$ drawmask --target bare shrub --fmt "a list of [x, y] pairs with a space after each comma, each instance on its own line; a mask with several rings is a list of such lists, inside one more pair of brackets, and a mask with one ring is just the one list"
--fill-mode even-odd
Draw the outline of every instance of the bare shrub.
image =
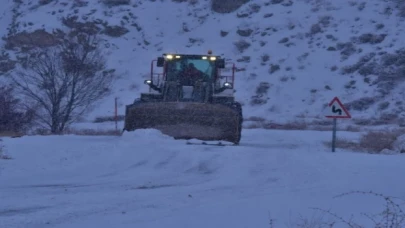
[[320, 25], [318, 24], [313, 24], [310, 29], [310, 30], [309, 34], [314, 35], [318, 33], [322, 33], [323, 31]]
[[71, 29], [77, 33], [82, 33], [91, 34], [93, 35], [98, 33], [102, 30], [97, 21], [86, 21], [84, 22], [80, 21], [79, 17], [75, 15], [73, 16], [68, 16], [61, 18], [61, 21], [63, 25]]
[[391, 150], [394, 142], [400, 134], [400, 132], [398, 131], [384, 131], [376, 132], [372, 131], [362, 136], [359, 142], [359, 147], [371, 153], [371, 152], [378, 153], [385, 149], [387, 149]]
[[[371, 71], [370, 74], [378, 74], [374, 68], [370, 68], [367, 64], [367, 67], [366, 64], [373, 60], [373, 59], [376, 55], [376, 53], [375, 52], [371, 52], [362, 56], [355, 64], [348, 66], [343, 67], [341, 71], [343, 75], [344, 74], [353, 74], [354, 72], [361, 71], [363, 72], [362, 75], [367, 77], [368, 73], [367, 71]], [[374, 65], [375, 65], [375, 63], [371, 63]]]
[[114, 6], [125, 5], [129, 5], [131, 2], [131, 0], [103, 0], [103, 3], [108, 6]]
[[248, 0], [212, 0], [211, 7], [212, 11], [219, 13], [230, 13], [235, 11], [248, 2], [250, 1]]
[[348, 109], [349, 110], [364, 111], [371, 107], [373, 105], [377, 102], [377, 98], [373, 97], [365, 97], [349, 102], [346, 104], [345, 105]]
[[49, 33], [44, 29], [38, 29], [32, 32], [23, 31], [7, 37], [3, 39], [7, 42], [6, 43], [5, 48], [10, 50], [15, 49], [20, 49], [24, 51], [32, 50], [34, 48], [39, 47], [43, 48], [50, 47], [56, 45], [57, 45], [58, 41], [57, 36], [57, 32], [53, 33]]
[[285, 76], [283, 76], [278, 79], [282, 82], [287, 82], [290, 78], [289, 77], [284, 75]]
[[237, 30], [237, 34], [243, 37], [248, 37], [252, 34], [254, 30], [250, 28], [246, 28], [244, 29], [240, 28]]
[[104, 57], [97, 36], [81, 33], [74, 37], [66, 36], [58, 46], [43, 49], [35, 50], [27, 60], [27, 66], [10, 76], [15, 86], [28, 102], [38, 104], [37, 121], [42, 125], [49, 127], [52, 133], [61, 133], [67, 125], [74, 122], [88, 110], [96, 102], [108, 94], [111, 83], [113, 79], [113, 70], [107, 70]]
[[39, 0], [39, 4], [41, 5], [45, 5], [50, 3], [51, 2], [53, 1], [51, 0]]
[[118, 26], [116, 25], [114, 26], [105, 26], [105, 28], [103, 32], [105, 34], [112, 37], [120, 37], [124, 35], [130, 31], [126, 28], [122, 26]]
[[343, 60], [345, 60], [357, 52], [356, 48], [354, 44], [350, 42], [342, 43], [341, 44], [340, 42], [336, 44], [336, 49], [340, 51], [342, 61]]
[[260, 82], [256, 89], [255, 96], [254, 94], [251, 98], [250, 104], [253, 105], [261, 105], [266, 104], [268, 99], [269, 99], [267, 95], [268, 93], [268, 91], [271, 86], [271, 84], [267, 82]]
[[356, 42], [358, 42], [364, 44], [366, 43], [371, 44], [378, 44], [384, 41], [384, 40], [387, 35], [388, 34], [376, 34], [366, 33], [354, 38]]
[[1, 86], [0, 89], [0, 133], [3, 134], [7, 133], [8, 134], [15, 134], [19, 132], [23, 132], [28, 129], [31, 125], [35, 113], [33, 108], [29, 106], [24, 105], [21, 100], [15, 97], [14, 88], [7, 86]]
[[234, 42], [234, 44], [235, 46], [240, 53], [242, 53], [252, 45], [248, 42], [244, 40], [240, 40], [236, 42]]
[[[381, 199], [384, 203], [384, 210], [378, 213], [374, 214], [362, 213], [361, 215], [365, 217], [370, 220], [373, 224], [375, 228], [400, 228], [405, 226], [405, 215], [404, 210], [401, 206], [401, 204], [404, 204], [397, 201], [403, 201], [395, 197], [387, 196], [379, 193], [359, 191], [353, 191], [336, 196], [333, 198], [339, 198], [350, 195], [366, 195], [376, 197]], [[328, 210], [317, 208], [311, 208], [314, 210], [318, 211], [335, 219], [335, 224], [339, 223], [343, 224], [348, 227], [358, 228], [367, 227], [360, 224], [353, 219], [354, 218], [346, 219]], [[332, 225], [328, 227], [333, 227]]]
[[294, 221], [290, 221], [287, 226], [290, 228], [331, 228], [335, 227], [336, 222], [332, 219], [325, 216], [324, 213], [320, 213], [320, 215], [318, 214], [314, 214], [311, 218], [307, 217], [299, 216], [299, 218]]
[[220, 32], [221, 37], [224, 37], [228, 35], [229, 33], [229, 32], [222, 30]]

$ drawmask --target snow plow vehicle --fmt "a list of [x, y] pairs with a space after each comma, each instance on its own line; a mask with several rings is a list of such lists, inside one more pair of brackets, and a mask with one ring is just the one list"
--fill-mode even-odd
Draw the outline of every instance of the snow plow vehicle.
[[[219, 56], [214, 56], [210, 50], [207, 55], [173, 54], [164, 54], [151, 62], [151, 77], [143, 82], [149, 86], [149, 92], [140, 94], [140, 98], [136, 99], [134, 103], [126, 106], [125, 115], [124, 131], [133, 131], [139, 129], [156, 129], [176, 139], [195, 139], [205, 141], [227, 141], [236, 145], [240, 143], [243, 118], [241, 104], [235, 100], [234, 94], [235, 64], [227, 62]], [[163, 70], [156, 73], [155, 66]]]

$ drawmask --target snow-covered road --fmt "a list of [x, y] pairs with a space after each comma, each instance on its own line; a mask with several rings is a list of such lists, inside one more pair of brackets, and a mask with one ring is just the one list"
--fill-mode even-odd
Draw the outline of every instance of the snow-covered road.
[[[333, 200], [334, 195], [352, 191], [371, 191], [405, 198], [405, 186], [403, 175], [405, 171], [405, 155], [374, 155], [337, 150], [334, 154], [322, 142], [331, 139], [331, 132], [295, 131], [245, 130], [241, 145], [224, 147], [196, 145], [186, 145], [184, 141], [175, 141], [152, 130], [124, 134], [120, 137], [95, 136], [35, 136], [12, 139], [8, 138], [3, 139], [11, 160], [0, 160], [0, 227], [133, 227], [152, 228], [163, 227], [190, 228], [225, 227], [240, 228], [244, 227], [269, 228], [269, 218], [275, 219], [275, 227], [286, 227], [287, 223], [296, 221], [299, 215], [311, 218], [316, 213], [311, 207], [329, 209], [344, 217], [363, 212], [380, 212], [384, 203], [379, 199], [364, 195], [355, 195]], [[358, 138], [358, 133], [338, 132], [340, 136], [345, 135], [350, 138]], [[363, 216], [356, 221], [363, 221]]]

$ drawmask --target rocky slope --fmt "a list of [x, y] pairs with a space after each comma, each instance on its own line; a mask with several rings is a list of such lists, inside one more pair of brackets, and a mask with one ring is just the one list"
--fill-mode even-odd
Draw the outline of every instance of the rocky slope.
[[98, 116], [112, 115], [113, 111], [113, 99], [119, 97], [119, 113], [123, 113], [125, 104], [130, 103], [143, 91], [148, 89], [141, 84], [148, 75], [150, 61], [165, 52], [191, 53], [205, 53], [210, 49], [237, 63], [238, 71], [236, 84], [237, 98], [243, 103], [246, 117], [257, 116], [278, 122], [286, 121], [323, 119], [322, 110], [334, 96], [338, 96], [348, 107], [355, 122], [361, 124], [394, 123], [402, 122], [405, 105], [403, 101], [404, 93], [405, 53], [403, 35], [405, 8], [395, 1], [372, 0], [364, 1], [292, 0], [234, 1], [186, 0], [104, 0], [100, 1], [68, 0], [14, 1], [5, 1], [0, 23], [0, 33], [3, 37], [0, 59], [0, 73], [12, 72], [22, 60], [26, 51], [35, 46], [46, 47], [54, 45], [57, 34], [71, 28], [78, 28], [102, 34], [110, 68], [116, 69], [120, 76], [110, 96], [88, 115], [89, 121]]

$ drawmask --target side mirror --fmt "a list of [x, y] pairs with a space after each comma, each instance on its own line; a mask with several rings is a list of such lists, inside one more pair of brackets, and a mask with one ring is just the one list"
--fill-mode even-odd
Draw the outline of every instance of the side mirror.
[[217, 59], [215, 63], [216, 67], [221, 69], [225, 68], [225, 59]]
[[164, 65], [165, 60], [164, 57], [158, 57], [157, 62], [157, 67], [163, 67]]

